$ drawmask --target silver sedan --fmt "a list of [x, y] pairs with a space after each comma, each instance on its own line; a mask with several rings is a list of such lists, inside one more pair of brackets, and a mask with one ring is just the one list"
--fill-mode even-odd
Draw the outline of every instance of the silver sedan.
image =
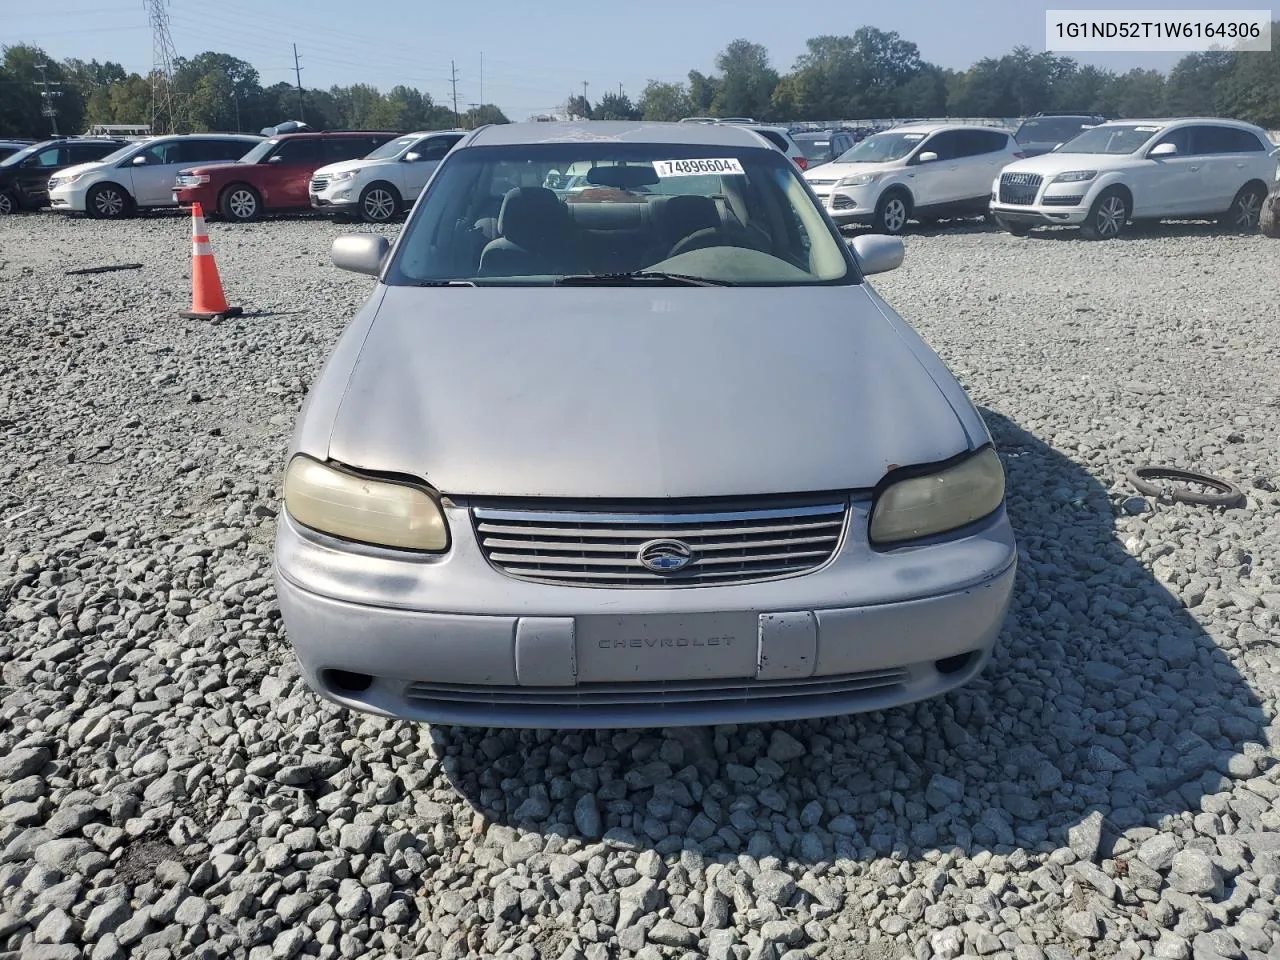
[[[378, 277], [368, 301], [345, 331], [306, 402], [289, 453], [274, 565], [285, 626], [309, 683], [324, 696], [358, 710], [437, 723], [554, 728], [663, 726], [791, 719], [879, 709], [937, 695], [969, 681], [989, 660], [1011, 595], [1017, 550], [1004, 507], [1004, 471], [982, 419], [947, 368], [865, 279], [902, 262], [901, 241], [872, 235], [845, 243], [790, 163], [755, 132], [730, 125], [593, 123], [578, 125], [511, 124], [473, 131], [439, 167], [394, 246], [376, 234], [339, 238], [332, 251], [336, 265]], [[591, 188], [562, 197], [543, 185], [549, 173], [585, 163]]]

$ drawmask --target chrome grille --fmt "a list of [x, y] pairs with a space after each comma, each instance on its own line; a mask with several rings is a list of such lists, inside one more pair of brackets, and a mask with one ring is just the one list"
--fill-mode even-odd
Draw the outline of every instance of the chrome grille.
[[[822, 565], [833, 555], [843, 532], [847, 503], [824, 498], [771, 508], [711, 510], [701, 509], [623, 512], [552, 510], [514, 510], [477, 506], [473, 512], [477, 535], [486, 558], [495, 568], [514, 578], [565, 585], [595, 587], [684, 587], [743, 583], [801, 574]], [[677, 573], [655, 573], [639, 561], [640, 548], [655, 540], [677, 540], [686, 545], [693, 559]]]
[[1040, 175], [1027, 173], [1006, 173], [1001, 176], [999, 192], [999, 202], [1014, 205], [1033, 205], [1043, 179]]
[[463, 705], [555, 707], [630, 706], [641, 707], [733, 701], [755, 702], [798, 697], [819, 697], [878, 691], [904, 683], [908, 680], [908, 672], [904, 667], [852, 674], [769, 681], [745, 679], [651, 682], [587, 683], [562, 688], [443, 684], [423, 682], [410, 684], [405, 693], [406, 699]]
[[812, 186], [829, 186], [836, 183], [836, 179], [827, 179], [809, 178], [808, 183]]
[[329, 184], [329, 178], [325, 176], [311, 178], [309, 190], [313, 193], [318, 193], [323, 191]]
[[846, 195], [836, 195], [832, 198], [831, 209], [849, 209], [855, 207], [855, 201], [850, 197]]

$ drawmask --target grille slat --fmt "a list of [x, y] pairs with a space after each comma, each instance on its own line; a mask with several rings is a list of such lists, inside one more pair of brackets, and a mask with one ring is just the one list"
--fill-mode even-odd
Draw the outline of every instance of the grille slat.
[[1006, 173], [1001, 176], [999, 191], [999, 202], [1014, 205], [1033, 205], [1043, 180], [1042, 175], [1026, 173]]
[[854, 200], [850, 197], [846, 195], [836, 195], [832, 198], [831, 209], [852, 209], [855, 205]]
[[[843, 535], [847, 503], [826, 501], [785, 507], [711, 512], [701, 509], [673, 513], [665, 503], [663, 510], [618, 513], [558, 510], [533, 511], [478, 507], [473, 512], [477, 536], [485, 556], [494, 567], [514, 578], [577, 586], [673, 587], [746, 582], [805, 573], [830, 559]], [[694, 555], [691, 563], [678, 573], [657, 573], [646, 568], [639, 560], [640, 549], [651, 540], [683, 541]]]
[[770, 681], [735, 679], [696, 681], [589, 683], [571, 687], [495, 687], [472, 685], [417, 683], [410, 685], [406, 692], [406, 698], [442, 702], [520, 706], [633, 706], [659, 708], [664, 704], [684, 704], [723, 701], [754, 701], [842, 694], [879, 690], [907, 682], [908, 672], [901, 668], [855, 674]]
[[311, 179], [309, 188], [311, 192], [318, 193], [323, 191], [327, 186], [329, 182], [329, 178], [327, 177], [316, 177]]

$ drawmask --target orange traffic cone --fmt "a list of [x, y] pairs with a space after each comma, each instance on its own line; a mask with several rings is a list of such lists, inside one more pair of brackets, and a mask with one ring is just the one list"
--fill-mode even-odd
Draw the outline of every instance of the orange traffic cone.
[[195, 203], [192, 207], [193, 250], [192, 255], [192, 309], [180, 315], [192, 319], [209, 319], [238, 316], [243, 312], [239, 306], [229, 306], [225, 297], [207, 233], [201, 204]]

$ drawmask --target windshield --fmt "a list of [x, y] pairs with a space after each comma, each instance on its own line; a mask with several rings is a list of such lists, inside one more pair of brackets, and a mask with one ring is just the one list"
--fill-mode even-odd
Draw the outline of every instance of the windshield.
[[1160, 132], [1164, 128], [1156, 124], [1117, 125], [1100, 126], [1083, 132], [1059, 148], [1056, 153], [1125, 155], [1135, 152]]
[[95, 162], [100, 163], [110, 163], [119, 161], [124, 159], [141, 148], [146, 146], [145, 142], [140, 143], [134, 142], [125, 145]]
[[810, 139], [794, 138], [802, 153], [810, 160], [825, 160], [830, 158], [831, 143], [830, 139]]
[[900, 159], [908, 155], [928, 134], [921, 132], [889, 132], [869, 137], [841, 155], [836, 162], [887, 162]]
[[[782, 154], [766, 148], [585, 142], [467, 148], [446, 158], [407, 224], [385, 281], [393, 286], [454, 281], [482, 284], [545, 285], [571, 277], [578, 283], [645, 272], [678, 281], [698, 280], [719, 285], [792, 285], [859, 282], [843, 242], [809, 196], [794, 167]], [[584, 177], [581, 189], [545, 185]]]
[[1043, 118], [1024, 121], [1015, 134], [1015, 139], [1020, 143], [1033, 143], [1050, 142], [1055, 144], [1069, 141], [1080, 133], [1086, 126], [1090, 125], [1090, 120], [1083, 118]]
[[277, 138], [263, 141], [257, 144], [240, 158], [239, 162], [248, 163], [254, 163], [261, 162], [272, 150], [280, 141]]
[[384, 144], [365, 156], [363, 159], [376, 160], [394, 158], [413, 144], [417, 142], [419, 138], [413, 136], [396, 138]]

